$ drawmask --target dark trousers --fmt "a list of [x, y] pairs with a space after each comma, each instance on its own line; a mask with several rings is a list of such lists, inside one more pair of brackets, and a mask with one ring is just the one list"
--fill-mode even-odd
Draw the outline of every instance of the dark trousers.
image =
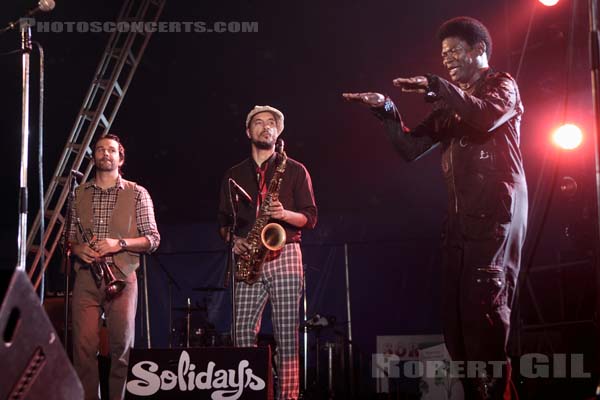
[[[525, 235], [528, 208], [527, 203], [527, 194], [525, 186], [511, 183], [503, 183], [506, 192], [498, 200], [498, 204], [490, 204], [490, 213], [450, 214], [448, 221], [444, 246], [443, 291], [443, 323], [446, 346], [453, 361], [464, 362], [465, 368], [461, 370], [465, 389], [465, 399], [510, 399], [510, 365], [506, 348], [509, 333], [511, 308], [521, 260], [521, 251]], [[476, 362], [484, 366], [478, 368]]]

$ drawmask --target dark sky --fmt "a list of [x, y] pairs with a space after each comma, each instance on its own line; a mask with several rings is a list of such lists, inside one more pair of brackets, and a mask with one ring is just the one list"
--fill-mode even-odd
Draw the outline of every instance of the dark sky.
[[[371, 3], [355, 1], [309, 2], [243, 1], [199, 2], [170, 0], [164, 9], [162, 21], [258, 21], [258, 33], [154, 33], [112, 128], [121, 136], [127, 149], [126, 176], [148, 187], [154, 199], [159, 224], [214, 222], [220, 180], [225, 170], [247, 156], [249, 147], [244, 132], [245, 115], [256, 104], [270, 104], [282, 110], [286, 118], [285, 140], [288, 155], [304, 163], [311, 172], [320, 212], [324, 220], [335, 221], [342, 217], [391, 226], [394, 238], [438, 231], [446, 203], [437, 153], [413, 164], [405, 164], [394, 153], [376, 119], [358, 105], [343, 103], [340, 94], [344, 91], [376, 90], [393, 96], [409, 125], [415, 125], [428, 109], [418, 95], [402, 95], [390, 85], [393, 78], [429, 72], [443, 74], [435, 31], [442, 21], [458, 15], [469, 15], [482, 20], [489, 27], [495, 41], [491, 65], [516, 75], [534, 0], [484, 1], [479, 0], [381, 1]], [[518, 77], [526, 110], [522, 133], [522, 145], [532, 196], [548, 149], [547, 130], [565, 118], [577, 119], [591, 132], [591, 112], [585, 24], [578, 23], [574, 32], [574, 64], [569, 72], [567, 61], [571, 1], [564, 1], [552, 10], [537, 6], [529, 40]], [[32, 33], [46, 50], [46, 85], [44, 163], [46, 182], [54, 170], [109, 35], [104, 33]], [[3, 155], [3, 209], [0, 224], [4, 249], [2, 262], [11, 263], [16, 237], [20, 112], [20, 60], [17, 55], [0, 57], [0, 124]], [[121, 1], [86, 2], [71, 0], [58, 0], [54, 11], [39, 17], [45, 21], [107, 21], [116, 18]], [[37, 213], [37, 129], [32, 129], [30, 165], [30, 221]], [[35, 6], [34, 2], [3, 1], [0, 7], [0, 22], [7, 23]], [[574, 158], [577, 173], [591, 169], [591, 134], [584, 151]], [[6, 52], [20, 45], [16, 31], [0, 35], [0, 52]], [[32, 128], [37, 127], [37, 74], [32, 72]], [[583, 5], [576, 12], [576, 21], [587, 21]]]

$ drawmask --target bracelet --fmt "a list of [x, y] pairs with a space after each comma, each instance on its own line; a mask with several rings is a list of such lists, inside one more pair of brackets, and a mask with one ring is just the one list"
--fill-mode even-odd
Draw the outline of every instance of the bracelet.
[[425, 74], [428, 81], [428, 85], [426, 91], [425, 97], [425, 101], [431, 103], [440, 99], [438, 94], [439, 88], [439, 76], [432, 74]]
[[394, 109], [394, 105], [392, 100], [388, 97], [387, 96], [384, 104], [383, 107], [386, 112], [390, 112]]

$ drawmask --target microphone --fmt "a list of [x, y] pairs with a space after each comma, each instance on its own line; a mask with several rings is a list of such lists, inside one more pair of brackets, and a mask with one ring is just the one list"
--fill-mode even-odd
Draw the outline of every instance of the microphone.
[[37, 7], [29, 11], [25, 16], [29, 17], [35, 14], [40, 11], [45, 12], [47, 12], [53, 10], [55, 6], [55, 1], [53, 0], [39, 0], [38, 5]]
[[244, 199], [249, 202], [252, 203], [252, 199], [250, 195], [232, 178], [228, 179], [230, 186], [231, 186], [239, 193], [237, 194], [241, 194]]
[[[24, 26], [29, 26], [34, 24], [35, 20], [29, 17], [31, 17], [39, 12], [48, 12], [54, 9], [55, 5], [55, 0], [39, 0], [37, 7], [33, 9], [29, 10], [23, 19]], [[11, 22], [4, 28], [0, 30], [0, 35], [19, 26], [20, 19], [15, 21]]]

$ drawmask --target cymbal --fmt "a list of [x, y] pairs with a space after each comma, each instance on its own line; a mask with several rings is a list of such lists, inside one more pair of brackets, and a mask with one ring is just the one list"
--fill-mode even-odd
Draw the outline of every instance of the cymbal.
[[226, 289], [222, 287], [206, 286], [204, 287], [202, 287], [192, 288], [193, 291], [200, 291], [211, 292], [222, 291], [226, 290]]
[[182, 307], [173, 307], [172, 310], [177, 311], [187, 311], [189, 310], [190, 312], [201, 311], [206, 311], [207, 309], [206, 307], [202, 306], [190, 306], [189, 308], [186, 306]]
[[308, 330], [317, 330], [328, 327], [332, 327], [337, 326], [336, 317], [332, 316], [322, 316], [319, 314], [315, 314], [313, 317], [305, 321], [301, 322], [300, 327], [301, 332], [305, 327]]

